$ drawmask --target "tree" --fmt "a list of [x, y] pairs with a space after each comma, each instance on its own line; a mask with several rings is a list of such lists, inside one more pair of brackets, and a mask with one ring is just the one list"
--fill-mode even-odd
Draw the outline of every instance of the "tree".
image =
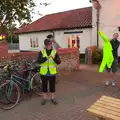
[[20, 23], [22, 23], [23, 20], [27, 20], [29, 22], [31, 21], [31, 17], [30, 12], [32, 12], [32, 11], [35, 6], [35, 4], [33, 0], [3, 0], [5, 1], [1, 0], [0, 1], [0, 32], [3, 32], [4, 30], [4, 33], [7, 27], [8, 26], [13, 23], [17, 21]]
[[5, 40], [9, 43], [19, 42], [18, 41], [18, 36], [15, 32], [17, 31], [16, 24], [12, 24], [12, 25], [7, 26], [6, 31], [5, 33], [7, 34], [5, 34], [6, 38]]
[[[34, 8], [37, 6], [34, 1], [36, 0], [0, 0], [0, 33], [6, 33], [6, 32], [9, 27], [10, 26], [16, 22], [20, 23], [21, 26], [24, 23], [29, 24], [27, 23], [31, 22], [31, 20], [32, 16], [31, 16], [34, 12]], [[49, 3], [41, 3], [38, 5], [46, 7], [47, 6], [51, 4]]]

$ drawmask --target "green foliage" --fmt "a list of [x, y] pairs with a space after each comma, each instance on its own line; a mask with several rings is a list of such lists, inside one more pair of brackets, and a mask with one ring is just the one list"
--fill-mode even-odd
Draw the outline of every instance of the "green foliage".
[[98, 48], [93, 52], [92, 59], [93, 64], [98, 64], [102, 62], [103, 54], [103, 50], [99, 48]]
[[1, 27], [0, 32], [4, 32], [3, 31], [5, 32], [5, 30], [7, 27], [9, 25], [17, 21], [20, 23], [24, 20], [27, 20], [29, 22], [31, 21], [31, 17], [30, 13], [32, 9], [35, 5], [34, 0], [0, 0], [0, 29]]
[[120, 68], [120, 64], [118, 64], [118, 68]]
[[[37, 8], [35, 7], [40, 8], [40, 6], [44, 6], [45, 7], [51, 4], [52, 3], [40, 3], [40, 1], [38, 0], [40, 4], [38, 5], [35, 4], [35, 0], [0, 0], [0, 33], [6, 33], [7, 29], [15, 23], [19, 23], [20, 25], [20, 26], [24, 23], [28, 24], [29, 23], [30, 23], [32, 18], [32, 14], [36, 13], [35, 12], [35, 8]], [[36, 12], [39, 12], [39, 10], [37, 9], [38, 11]]]
[[14, 34], [10, 36], [9, 37], [8, 35], [6, 39], [8, 43], [19, 43], [19, 40], [18, 35]]

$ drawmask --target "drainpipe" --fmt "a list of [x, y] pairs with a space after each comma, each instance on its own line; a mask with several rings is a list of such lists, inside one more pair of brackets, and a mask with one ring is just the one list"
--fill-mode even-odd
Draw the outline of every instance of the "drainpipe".
[[99, 29], [99, 21], [100, 9], [97, 9], [97, 15], [96, 13], [97, 17], [97, 23], [96, 21], [97, 26], [97, 49], [99, 46], [99, 33], [98, 35]]
[[99, 28], [99, 24], [100, 18], [99, 20], [100, 16], [99, 18], [100, 14], [100, 10], [101, 6], [98, 0], [89, 0], [89, 2], [93, 4], [93, 5], [96, 10], [97, 14], [96, 15], [97, 19], [96, 23], [97, 29], [97, 49], [99, 46], [99, 33], [98, 35]]

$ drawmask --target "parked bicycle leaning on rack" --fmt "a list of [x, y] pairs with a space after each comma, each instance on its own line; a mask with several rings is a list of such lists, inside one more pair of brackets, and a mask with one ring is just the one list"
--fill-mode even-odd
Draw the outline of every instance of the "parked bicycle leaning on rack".
[[[36, 68], [31, 66], [25, 68], [22, 73], [17, 70], [13, 70], [11, 66], [6, 67], [7, 71], [8, 69], [10, 73], [10, 79], [8, 80], [0, 86], [0, 108], [6, 110], [8, 110], [14, 108], [22, 98], [23, 95], [25, 90], [30, 91], [32, 90], [38, 95], [42, 95], [40, 91], [41, 86], [41, 82], [39, 78], [37, 81], [36, 76]], [[37, 92], [36, 89], [38, 89], [39, 87], [39, 94], [36, 93]], [[12, 71], [17, 71], [17, 74], [16, 74]], [[24, 76], [25, 75], [27, 76]]]

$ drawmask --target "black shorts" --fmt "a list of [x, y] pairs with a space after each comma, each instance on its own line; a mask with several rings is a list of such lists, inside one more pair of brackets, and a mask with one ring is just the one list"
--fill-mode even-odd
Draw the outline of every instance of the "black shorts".
[[111, 68], [108, 68], [106, 65], [106, 68], [107, 72], [111, 72], [111, 69], [113, 73], [116, 73], [117, 72], [118, 64], [118, 59], [114, 59], [113, 63], [112, 64]]
[[41, 76], [42, 84], [42, 92], [44, 92], [44, 93], [48, 92], [48, 82], [49, 84], [49, 92], [53, 92], [51, 93], [55, 92], [55, 86], [56, 80], [56, 76]]

